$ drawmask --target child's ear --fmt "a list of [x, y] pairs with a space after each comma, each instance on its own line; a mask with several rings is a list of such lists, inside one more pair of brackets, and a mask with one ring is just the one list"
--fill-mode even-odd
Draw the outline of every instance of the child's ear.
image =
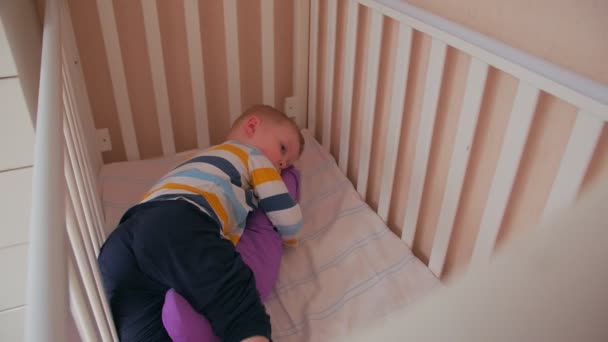
[[245, 126], [245, 130], [248, 136], [252, 136], [256, 131], [259, 125], [260, 125], [260, 121], [258, 117], [256, 115], [252, 115], [246, 119]]

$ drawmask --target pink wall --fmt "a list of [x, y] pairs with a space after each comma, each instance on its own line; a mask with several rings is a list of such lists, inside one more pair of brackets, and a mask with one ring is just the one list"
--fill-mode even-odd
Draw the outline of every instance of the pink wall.
[[[142, 159], [162, 155], [162, 150], [147, 47], [146, 43], [141, 2], [134, 0], [125, 1], [113, 0], [120, 45], [137, 139]], [[95, 122], [96, 128], [109, 128], [113, 147], [112, 151], [103, 153], [105, 163], [125, 160], [126, 156], [120, 131], [117, 112], [96, 3], [94, 0], [68, 0]], [[194, 114], [183, 5], [183, 0], [157, 1], [164, 64], [176, 147], [178, 152], [196, 147], [196, 132], [193, 124]], [[211, 142], [216, 143], [222, 140], [230, 125], [228, 106], [228, 92], [227, 69], [222, 1], [199, 1], [200, 26]], [[261, 66], [263, 55], [260, 46], [260, 0], [238, 1], [237, 9], [241, 74], [241, 100], [244, 109], [253, 104], [262, 102], [262, 83]], [[282, 109], [285, 97], [292, 96], [292, 68], [293, 2], [277, 1], [275, 5], [275, 94], [278, 107]]]
[[433, 0], [401, 0], [487, 35], [514, 47], [576, 72], [601, 83], [608, 84], [608, 68], [606, 64], [608, 57], [608, 2], [604, 0], [508, 0], [465, 0], [455, 1]]

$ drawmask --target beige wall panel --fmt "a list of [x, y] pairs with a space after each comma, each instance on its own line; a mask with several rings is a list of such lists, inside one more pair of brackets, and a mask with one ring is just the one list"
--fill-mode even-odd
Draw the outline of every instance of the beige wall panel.
[[14, 308], [25, 305], [26, 299], [27, 260], [29, 243], [26, 243], [0, 248], [0, 271], [3, 276], [2, 290], [0, 293], [0, 311]]
[[379, 195], [382, 178], [382, 173], [384, 169], [384, 157], [390, 105], [393, 77], [394, 63], [396, 48], [396, 41], [398, 33], [398, 23], [388, 17], [384, 17], [383, 23], [378, 82], [375, 107], [375, 117], [373, 121], [373, 136], [370, 162], [370, 166], [367, 193], [367, 201], [375, 211], [378, 207]]
[[605, 18], [608, 14], [608, 0], [538, 0], [534, 1], [524, 0], [478, 0], [456, 1], [432, 0], [401, 0], [458, 23], [539, 57], [572, 70], [604, 84], [608, 84], [608, 69], [605, 62], [608, 58], [608, 22]]
[[29, 241], [30, 210], [32, 201], [32, 181], [33, 169], [30, 167], [15, 170], [0, 172], [0, 189], [2, 189], [2, 195], [0, 195], [0, 206], [2, 208], [3, 223], [0, 227], [0, 249], [13, 245], [25, 243]]
[[105, 163], [125, 160], [126, 156], [120, 129], [115, 101], [112, 89], [112, 83], [105, 50], [97, 8], [94, 1], [68, 0], [76, 38], [81, 59], [82, 67], [93, 114], [95, 128], [109, 128], [112, 145], [112, 150], [102, 154]]
[[261, 49], [261, 31], [260, 4], [259, 0], [251, 1], [239, 1], [237, 9], [238, 11], [238, 25], [239, 43], [240, 61], [241, 65], [240, 70], [241, 90], [242, 108], [245, 110], [255, 104], [263, 103], [262, 72], [262, 60], [264, 53]]
[[199, 8], [205, 76], [205, 80], [209, 120], [211, 144], [216, 144], [225, 138], [231, 123], [228, 106], [227, 86], [227, 74], [226, 51], [223, 12], [223, 6], [221, 1], [205, 1], [200, 4]]
[[293, 84], [293, 56], [294, 14], [294, 1], [287, 1], [275, 0], [274, 5], [275, 45], [274, 43], [275, 53], [275, 89], [276, 109], [285, 110], [284, 106], [285, 98], [294, 95]]
[[174, 132], [176, 152], [179, 152], [197, 147], [192, 91], [186, 34], [183, 0], [157, 1], [159, 21], [164, 63], [172, 122]]
[[416, 145], [418, 127], [420, 120], [420, 114], [430, 47], [431, 43], [431, 38], [417, 31], [414, 31], [412, 42], [411, 62], [409, 71], [401, 132], [397, 162], [394, 184], [388, 222], [389, 226], [396, 234], [401, 235], [403, 221], [404, 219], [407, 197]]
[[5, 33], [4, 26], [7, 25], [0, 22], [0, 78], [13, 77], [17, 76], [17, 71], [13, 56], [9, 46], [9, 44]]
[[43, 4], [33, 1], [8, 1], [0, 2], [0, 23], [2, 27], [0, 34], [5, 35], [6, 40], [0, 43], [5, 45], [0, 49], [5, 51], [6, 56], [0, 51], [1, 64], [8, 62], [8, 75], [0, 71], [0, 77], [18, 76], [19, 82], [22, 89], [22, 96], [25, 100], [27, 112], [31, 119], [36, 117], [38, 97], [42, 40], [42, 21], [38, 13]]
[[155, 105], [150, 62], [144, 28], [142, 7], [140, 1], [127, 1], [113, 0], [120, 45], [131, 106], [135, 130], [140, 153], [142, 159], [161, 156], [162, 150], [157, 110]]
[[33, 164], [34, 144], [34, 130], [24, 95], [22, 85], [17, 77], [11, 77], [7, 78], [0, 78], [0, 104], [2, 105], [0, 115], [0, 170], [5, 170], [31, 166]]
[[541, 94], [517, 176], [497, 241], [498, 247], [518, 233], [524, 232], [534, 227], [539, 222], [559, 166], [576, 117], [576, 108], [564, 102], [546, 94]]
[[0, 311], [0, 341], [23, 341], [24, 337], [25, 305], [20, 307], [4, 311]]

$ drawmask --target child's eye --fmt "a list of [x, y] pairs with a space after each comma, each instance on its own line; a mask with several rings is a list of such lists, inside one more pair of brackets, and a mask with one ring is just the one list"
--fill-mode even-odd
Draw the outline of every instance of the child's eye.
[[281, 144], [280, 147], [282, 153], [285, 153], [286, 152], [286, 148], [284, 144]]

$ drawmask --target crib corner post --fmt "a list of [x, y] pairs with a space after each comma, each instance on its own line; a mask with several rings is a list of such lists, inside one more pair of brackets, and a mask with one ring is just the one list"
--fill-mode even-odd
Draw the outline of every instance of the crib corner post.
[[61, 8], [58, 0], [47, 0], [43, 35], [39, 93], [36, 128], [36, 134], [33, 179], [33, 188], [36, 194], [32, 199], [29, 240], [27, 283], [27, 307], [25, 321], [25, 341], [66, 341], [67, 324], [69, 312], [67, 270], [64, 190], [65, 186], [63, 170], [64, 154], [61, 70]]

